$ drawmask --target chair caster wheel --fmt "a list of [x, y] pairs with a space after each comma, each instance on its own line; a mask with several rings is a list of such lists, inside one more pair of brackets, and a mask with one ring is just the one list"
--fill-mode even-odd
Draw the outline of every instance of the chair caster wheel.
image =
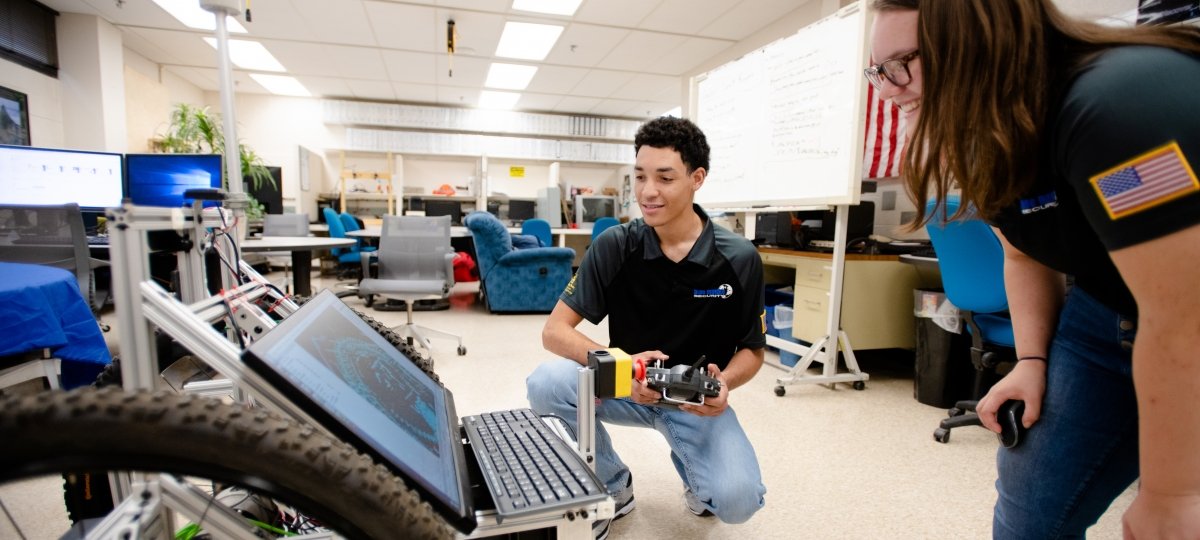
[[947, 411], [948, 417], [955, 417], [963, 415], [966, 411], [960, 408], [956, 407], [952, 407]]
[[784, 396], [786, 391], [784, 387], [782, 386], [778, 386], [774, 387], [774, 392], [776, 396], [780, 396], [780, 397]]
[[460, 345], [457, 349], [457, 353], [459, 356], [463, 356], [467, 354], [467, 349], [463, 346]]
[[374, 295], [366, 295], [364, 298], [364, 303], [365, 307], [369, 308], [373, 306], [374, 302]]
[[865, 383], [862, 381], [854, 381], [852, 385], [852, 388], [857, 391], [861, 391], [865, 389]]
[[933, 436], [935, 441], [939, 442], [944, 444], [949, 442], [950, 436], [950, 430], [943, 428], [937, 428], [934, 432]]

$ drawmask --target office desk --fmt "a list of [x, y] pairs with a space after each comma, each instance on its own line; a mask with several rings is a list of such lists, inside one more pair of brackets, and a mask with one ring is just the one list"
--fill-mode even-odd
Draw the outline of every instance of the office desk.
[[290, 251], [294, 273], [293, 291], [296, 295], [305, 296], [311, 295], [311, 283], [312, 251], [351, 246], [357, 242], [351, 238], [307, 237], [292, 237], [272, 236], [274, 237], [248, 238], [240, 246], [243, 252]]
[[[365, 228], [353, 231], [348, 231], [346, 234], [347, 237], [356, 238], [367, 238], [378, 239], [382, 233], [382, 226], [366, 226]], [[458, 238], [471, 236], [469, 230], [464, 226], [451, 226], [451, 238]]]
[[[898, 255], [877, 255], [847, 254], [843, 286], [841, 325], [855, 350], [894, 348], [913, 349], [914, 342], [913, 290], [931, 285], [930, 281], [919, 274], [914, 266], [902, 263]], [[832, 254], [759, 247], [768, 283], [784, 281], [791, 277], [795, 293], [792, 334], [796, 339], [811, 343], [829, 334], [827, 327]], [[935, 279], [931, 286], [938, 286]]]
[[98, 324], [79, 290], [75, 275], [65, 270], [47, 266], [0, 262], [0, 356], [17, 355], [46, 348], [63, 361], [61, 366], [63, 387], [70, 388], [90, 384], [102, 368], [111, 362], [108, 349]]

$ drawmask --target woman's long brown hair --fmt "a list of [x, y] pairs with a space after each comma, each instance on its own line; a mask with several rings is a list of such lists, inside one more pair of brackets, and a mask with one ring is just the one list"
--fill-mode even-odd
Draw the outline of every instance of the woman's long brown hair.
[[1076, 70], [1104, 49], [1125, 45], [1153, 45], [1200, 55], [1200, 28], [1187, 26], [1116, 28], [1066, 17], [1048, 0], [874, 0], [873, 8], [880, 11], [918, 9], [918, 43], [923, 81], [919, 120], [907, 142], [901, 168], [905, 189], [916, 203], [917, 217], [910, 227], [919, 228], [931, 217], [922, 202], [932, 195], [941, 205], [952, 185], [957, 184], [965, 201], [955, 217], [972, 206], [981, 218], [992, 218], [1031, 188], [1045, 144], [1047, 117]]

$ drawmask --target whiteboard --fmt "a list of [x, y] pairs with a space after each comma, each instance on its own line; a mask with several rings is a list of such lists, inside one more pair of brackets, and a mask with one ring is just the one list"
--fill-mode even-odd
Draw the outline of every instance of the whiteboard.
[[697, 89], [696, 120], [711, 146], [710, 169], [704, 186], [696, 193], [696, 202], [710, 208], [741, 208], [855, 204], [859, 202], [864, 134], [866, 83], [861, 71], [866, 62], [866, 15], [860, 1], [775, 42], [696, 78]]

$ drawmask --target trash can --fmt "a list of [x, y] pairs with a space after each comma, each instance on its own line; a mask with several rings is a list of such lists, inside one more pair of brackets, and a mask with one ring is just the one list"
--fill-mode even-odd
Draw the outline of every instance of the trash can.
[[956, 401], [972, 399], [974, 371], [970, 356], [971, 339], [957, 308], [947, 300], [943, 291], [939, 289], [914, 289], [915, 341], [914, 398], [921, 403], [941, 408], [951, 408]]
[[[775, 306], [773, 318], [771, 325], [774, 328], [776, 336], [786, 341], [796, 343], [799, 341], [792, 336], [793, 317], [794, 315], [792, 306], [788, 305], [779, 305]], [[801, 356], [791, 352], [779, 349], [780, 363], [788, 367], [795, 366]]]

